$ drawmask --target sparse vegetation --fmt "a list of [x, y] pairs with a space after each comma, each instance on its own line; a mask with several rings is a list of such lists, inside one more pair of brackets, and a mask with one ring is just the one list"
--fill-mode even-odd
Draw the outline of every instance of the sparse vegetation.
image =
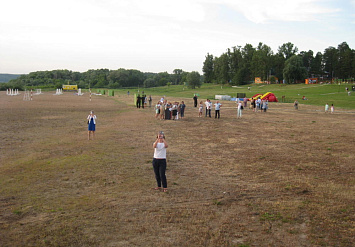
[[[185, 119], [176, 121], [156, 121], [153, 108], [138, 109], [133, 106], [133, 89], [129, 97], [126, 90], [117, 90], [114, 97], [94, 96], [90, 103], [88, 93], [81, 97], [68, 93], [54, 97], [51, 92], [36, 96], [32, 102], [23, 101], [21, 97], [0, 95], [1, 132], [0, 137], [0, 237], [2, 246], [241, 246], [338, 246], [349, 247], [353, 245], [355, 224], [353, 160], [354, 152], [353, 110], [345, 110], [325, 115], [321, 106], [303, 105], [295, 112], [291, 103], [270, 103], [268, 113], [254, 113], [248, 109], [244, 110], [242, 119], [236, 120], [235, 102], [222, 102], [221, 119], [197, 118], [197, 109], [192, 107], [192, 90], [182, 91], [182, 87], [173, 85], [168, 88], [149, 89], [146, 94], [153, 94], [153, 103], [165, 94], [169, 100], [184, 100], [187, 105]], [[169, 193], [154, 191], [155, 181], [150, 161], [153, 155], [152, 144], [158, 130], [163, 130], [169, 143], [167, 172]], [[91, 109], [99, 116], [95, 141], [87, 141], [86, 118]], [[233, 95], [236, 89], [225, 86], [221, 88], [203, 85], [198, 91], [201, 101], [207, 95], [223, 93]], [[287, 85], [284, 94], [297, 97], [296, 91], [303, 90], [299, 85]], [[249, 95], [265, 89], [253, 86]], [[332, 90], [333, 85], [318, 87], [322, 90]], [[317, 104], [324, 99], [319, 96]]]

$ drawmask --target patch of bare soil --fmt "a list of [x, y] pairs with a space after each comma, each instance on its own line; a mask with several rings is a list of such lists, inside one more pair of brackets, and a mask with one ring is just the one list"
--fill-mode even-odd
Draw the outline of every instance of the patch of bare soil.
[[[21, 96], [6, 96], [4, 92], [0, 94], [1, 131], [0, 154], [0, 238], [2, 246], [229, 246], [352, 246], [354, 241], [355, 217], [354, 171], [355, 115], [350, 111], [339, 111], [332, 114], [325, 114], [320, 107], [301, 105], [297, 112], [290, 104], [271, 103], [267, 113], [255, 113], [248, 109], [244, 110], [242, 119], [236, 119], [235, 102], [222, 102], [221, 119], [205, 117], [199, 118], [197, 108], [192, 107], [192, 99], [168, 99], [173, 101], [183, 100], [187, 103], [186, 118], [175, 121], [154, 119], [154, 108], [137, 109], [133, 104], [133, 96], [119, 95], [113, 97], [93, 96], [91, 103], [88, 95], [76, 96], [72, 93], [56, 96], [49, 92], [35, 96], [33, 101], [23, 101]], [[167, 177], [169, 191], [165, 193], [154, 191], [155, 181], [152, 168], [153, 144], [156, 133], [161, 130], [165, 132], [169, 144]], [[95, 140], [88, 142], [86, 118], [90, 110], [94, 110], [98, 118]]]

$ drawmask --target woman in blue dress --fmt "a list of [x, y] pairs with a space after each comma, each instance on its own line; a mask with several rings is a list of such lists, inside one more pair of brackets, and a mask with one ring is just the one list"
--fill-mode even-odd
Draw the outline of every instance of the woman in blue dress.
[[91, 111], [87, 118], [88, 122], [88, 140], [90, 140], [90, 133], [92, 133], [92, 140], [94, 140], [95, 134], [96, 119], [96, 115], [94, 115], [94, 111]]

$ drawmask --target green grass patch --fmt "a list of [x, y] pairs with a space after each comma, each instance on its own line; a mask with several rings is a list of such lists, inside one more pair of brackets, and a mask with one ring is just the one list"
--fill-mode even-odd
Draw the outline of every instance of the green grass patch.
[[[204, 100], [208, 98], [214, 98], [215, 95], [229, 95], [236, 98], [237, 93], [245, 93], [248, 98], [253, 96], [256, 94], [263, 94], [267, 92], [271, 92], [275, 94], [281, 103], [282, 96], [285, 96], [285, 103], [292, 103], [297, 99], [300, 104], [316, 105], [323, 106], [327, 103], [330, 105], [333, 104], [336, 108], [355, 109], [355, 94], [348, 96], [345, 90], [345, 87], [351, 87], [347, 84], [336, 85], [332, 84], [319, 85], [321, 84], [314, 85], [298, 84], [283, 85], [283, 84], [260, 85], [252, 84], [235, 87], [228, 85], [223, 86], [214, 84], [208, 84], [204, 83], [200, 88], [190, 89], [183, 85], [175, 85], [151, 88], [140, 88], [140, 92], [144, 91], [146, 95], [159, 96], [159, 97], [164, 96], [178, 98], [180, 97], [185, 98], [192, 98], [195, 93], [200, 94], [199, 99]], [[115, 89], [115, 95], [123, 94], [127, 95], [127, 89]], [[138, 92], [138, 88], [136, 89], [130, 89], [131, 94]], [[308, 100], [301, 100], [304, 95]]]

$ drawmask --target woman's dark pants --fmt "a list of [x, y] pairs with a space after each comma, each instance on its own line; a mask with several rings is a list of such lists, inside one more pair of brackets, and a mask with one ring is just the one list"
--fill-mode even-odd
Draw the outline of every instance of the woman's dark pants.
[[166, 159], [155, 159], [154, 157], [152, 164], [153, 164], [153, 168], [154, 170], [155, 176], [157, 183], [157, 187], [161, 187], [162, 184], [163, 186], [163, 188], [167, 188], [167, 181], [165, 173], [166, 169]]

